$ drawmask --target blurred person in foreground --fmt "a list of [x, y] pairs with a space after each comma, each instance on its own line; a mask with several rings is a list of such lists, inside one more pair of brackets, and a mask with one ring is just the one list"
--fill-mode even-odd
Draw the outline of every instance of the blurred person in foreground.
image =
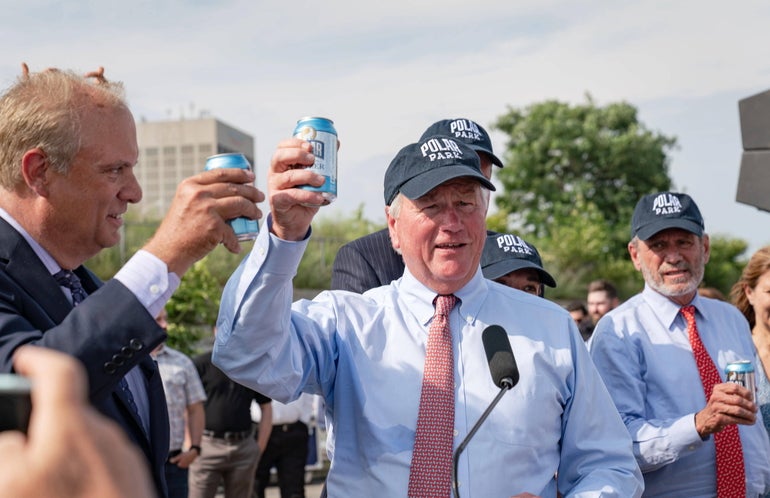
[[[161, 376], [167, 403], [170, 426], [170, 440], [168, 457], [165, 466], [165, 473], [168, 489], [169, 498], [188, 498], [188, 489], [189, 467], [201, 453], [201, 440], [205, 422], [204, 402], [206, 397], [200, 377], [191, 359], [185, 354], [170, 347], [164, 342], [154, 349], [151, 356], [157, 363]], [[156, 322], [165, 332], [168, 328], [167, 313], [164, 308], [156, 318]]]
[[710, 243], [700, 211], [691, 197], [684, 193], [660, 192], [642, 197], [636, 204], [631, 223], [631, 238], [628, 249], [632, 262], [645, 280], [644, 290], [605, 315], [596, 326], [590, 345], [591, 355], [633, 439], [636, 458], [645, 476], [645, 496], [666, 497], [757, 497], [770, 490], [770, 446], [763, 424], [757, 424], [757, 406], [749, 389], [725, 380], [725, 368], [728, 362], [754, 359], [754, 348], [746, 321], [733, 305], [700, 296], [698, 292], [710, 254]]
[[32, 383], [31, 395], [33, 407], [27, 436], [17, 431], [0, 431], [0, 495], [9, 498], [121, 498], [125, 497], [150, 498], [155, 495], [145, 460], [139, 451], [126, 437], [120, 427], [100, 414], [89, 405], [86, 374], [81, 364], [68, 356], [52, 350], [31, 346], [22, 346], [16, 349], [12, 362], [16, 372], [29, 378]]
[[118, 242], [127, 206], [140, 201], [143, 193], [134, 174], [138, 153], [134, 120], [123, 97], [122, 85], [107, 80], [102, 69], [85, 75], [54, 69], [32, 74], [24, 64], [22, 77], [0, 96], [0, 371], [11, 372], [13, 352], [22, 344], [33, 344], [62, 351], [78, 358], [86, 368], [90, 401], [100, 412], [119, 423], [130, 440], [140, 448], [150, 466], [158, 495], [166, 495], [164, 468], [169, 448], [169, 422], [161, 378], [149, 353], [167, 337], [155, 320], [189, 267], [221, 243], [233, 252], [241, 251], [236, 236], [225, 221], [237, 216], [260, 217], [256, 204], [265, 197], [252, 186], [253, 172], [222, 169], [200, 173], [181, 182], [168, 212], [153, 237], [105, 284], [82, 265], [85, 261]]
[[770, 434], [770, 371], [770, 246], [765, 246], [754, 253], [744, 268], [740, 278], [731, 289], [730, 296], [731, 301], [743, 314], [749, 323], [752, 339], [757, 351], [757, 355], [754, 361], [757, 389], [757, 400], [762, 416], [766, 431]]
[[[342, 246], [335, 256], [332, 272], [331, 288], [362, 293], [372, 288], [387, 284], [401, 277], [404, 272], [404, 262], [399, 251], [393, 247], [388, 229], [386, 228], [354, 240]], [[469, 119], [461, 118], [441, 119], [430, 125], [423, 133], [421, 139], [436, 135], [446, 135], [464, 143], [474, 150], [479, 156], [481, 172], [489, 181], [492, 177], [493, 165], [503, 167], [502, 161], [494, 154], [490, 137], [486, 130], [479, 124]]]
[[327, 451], [332, 461], [326, 483], [329, 497], [383, 496], [448, 497], [452, 487], [452, 453], [501, 389], [491, 379], [481, 333], [493, 323], [505, 328], [499, 332], [516, 353], [520, 381], [500, 402], [457, 461], [460, 496], [555, 496], [557, 487], [566, 496], [641, 496], [641, 475], [632, 454], [630, 439], [589, 357], [571, 317], [556, 304], [483, 278], [479, 264], [486, 235], [485, 220], [492, 183], [482, 174], [477, 152], [452, 137], [434, 136], [402, 148], [389, 165], [384, 178], [385, 210], [393, 246], [402, 252], [406, 268], [402, 279], [360, 294], [344, 291], [327, 291], [310, 300], [291, 303], [293, 277], [311, 234], [310, 224], [321, 202], [320, 194], [295, 187], [305, 184], [320, 185], [323, 177], [299, 166], [312, 164], [311, 144], [294, 138], [281, 143], [275, 151], [268, 176], [271, 213], [252, 250], [227, 283], [221, 305], [213, 360], [231, 377], [286, 404], [306, 392], [322, 395], [326, 404]]
[[544, 285], [555, 288], [556, 283], [553, 277], [544, 269], [540, 255], [535, 247], [516, 235], [491, 232], [487, 233], [481, 260], [481, 267], [484, 277], [502, 284], [544, 298]]

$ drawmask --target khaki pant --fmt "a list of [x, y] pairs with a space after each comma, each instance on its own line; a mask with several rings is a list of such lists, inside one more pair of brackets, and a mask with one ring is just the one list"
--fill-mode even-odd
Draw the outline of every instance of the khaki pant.
[[224, 484], [225, 498], [251, 498], [253, 489], [255, 471], [259, 458], [259, 447], [253, 437], [247, 437], [239, 441], [227, 441], [223, 439], [203, 436], [201, 443], [201, 454], [190, 467], [189, 478], [189, 498], [215, 498], [220, 483]]

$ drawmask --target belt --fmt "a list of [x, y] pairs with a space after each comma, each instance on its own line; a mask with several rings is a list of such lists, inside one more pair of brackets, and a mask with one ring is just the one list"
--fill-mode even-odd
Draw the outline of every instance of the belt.
[[239, 441], [247, 438], [252, 437], [252, 430], [235, 432], [225, 431], [218, 431], [204, 430], [203, 435], [207, 437], [226, 440], [227, 441]]
[[273, 426], [273, 430], [277, 429], [283, 432], [288, 432], [291, 430], [301, 429], [307, 432], [307, 425], [300, 421], [286, 424], [277, 424]]

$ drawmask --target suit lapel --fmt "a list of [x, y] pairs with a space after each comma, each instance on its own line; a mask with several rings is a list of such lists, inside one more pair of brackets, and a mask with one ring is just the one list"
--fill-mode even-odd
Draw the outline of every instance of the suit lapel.
[[56, 324], [61, 323], [72, 308], [72, 306], [54, 279], [29, 245], [19, 233], [4, 220], [0, 219], [0, 257], [6, 261], [6, 273], [20, 285]]

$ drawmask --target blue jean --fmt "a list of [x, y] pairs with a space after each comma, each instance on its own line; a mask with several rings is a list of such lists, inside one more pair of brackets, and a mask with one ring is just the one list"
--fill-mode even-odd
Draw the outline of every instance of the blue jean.
[[165, 475], [167, 483], [169, 498], [188, 498], [188, 468], [179, 468], [176, 464], [167, 462], [165, 465]]

